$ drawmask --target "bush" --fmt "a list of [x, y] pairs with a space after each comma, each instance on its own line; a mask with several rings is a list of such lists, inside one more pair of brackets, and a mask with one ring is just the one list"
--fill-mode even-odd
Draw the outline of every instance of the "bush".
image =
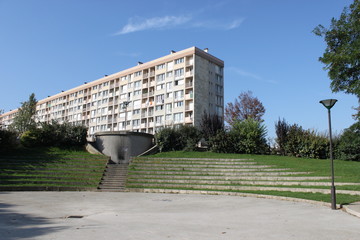
[[86, 141], [87, 129], [85, 126], [75, 126], [68, 123], [59, 124], [57, 121], [53, 121], [50, 123], [40, 123], [40, 127], [26, 132], [22, 135], [20, 139], [23, 146], [27, 147], [46, 146], [69, 147], [76, 147], [85, 145]]
[[268, 152], [269, 148], [267, 144], [266, 137], [267, 131], [265, 125], [259, 121], [250, 118], [242, 121], [235, 122], [231, 131], [236, 141], [235, 144], [235, 150], [237, 153], [256, 154], [264, 154]]
[[309, 158], [324, 159], [328, 157], [329, 149], [329, 141], [327, 137], [319, 134], [313, 130], [305, 130], [300, 126], [294, 124], [289, 127], [286, 137], [286, 141], [283, 142], [284, 146], [284, 151], [287, 155], [291, 156]]
[[258, 154], [263, 154], [268, 152], [269, 148], [266, 141], [266, 128], [261, 122], [251, 119], [246, 119], [246, 120], [234, 122], [230, 131], [220, 130], [215, 136], [211, 137], [209, 142], [211, 151], [222, 153], [235, 153]]
[[223, 129], [219, 131], [218, 131], [216, 135], [209, 138], [209, 146], [211, 151], [218, 153], [235, 153], [235, 136], [230, 132], [228, 132]]
[[336, 157], [343, 160], [360, 161], [360, 122], [357, 122], [345, 130], [338, 141], [336, 155]]
[[155, 135], [156, 144], [158, 145], [160, 152], [164, 152], [171, 151], [181, 150], [180, 142], [178, 141], [180, 137], [180, 133], [173, 128], [166, 127], [168, 128], [164, 128], [157, 132]]
[[16, 140], [17, 136], [15, 132], [11, 131], [5, 130], [0, 129], [0, 151], [11, 149], [15, 148], [17, 146], [17, 142]]
[[188, 126], [182, 125], [178, 128], [164, 128], [155, 134], [156, 142], [159, 148], [160, 152], [175, 151], [183, 150], [188, 151], [192, 151], [196, 149], [196, 145], [200, 138], [200, 132], [193, 126]]
[[197, 147], [196, 146], [199, 141], [200, 141], [201, 137], [200, 131], [195, 127], [193, 126], [186, 125], [182, 125], [176, 130], [178, 131], [180, 135], [180, 139], [179, 139], [181, 146], [182, 150], [187, 151], [192, 151], [196, 150]]

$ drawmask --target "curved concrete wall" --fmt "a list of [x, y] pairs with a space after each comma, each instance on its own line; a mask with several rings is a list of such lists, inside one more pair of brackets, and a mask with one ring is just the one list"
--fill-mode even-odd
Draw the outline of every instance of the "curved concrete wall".
[[131, 157], [137, 156], [154, 146], [154, 136], [151, 134], [135, 132], [117, 131], [109, 131], [107, 132], [99, 132], [95, 134], [95, 147], [101, 152], [106, 155], [110, 157], [113, 162], [118, 163], [128, 163]]

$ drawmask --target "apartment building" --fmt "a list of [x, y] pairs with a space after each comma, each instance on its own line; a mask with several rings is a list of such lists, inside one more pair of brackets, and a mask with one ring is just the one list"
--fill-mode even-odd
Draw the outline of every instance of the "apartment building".
[[[89, 135], [102, 131], [120, 131], [124, 130], [150, 133], [152, 134], [164, 127], [185, 124], [199, 126], [204, 112], [218, 115], [223, 118], [224, 112], [224, 76], [223, 72], [224, 62], [208, 53], [208, 49], [203, 50], [195, 47], [176, 52], [172, 50], [169, 55], [144, 63], [139, 62], [136, 66], [82, 85], [38, 101], [36, 119], [40, 122], [48, 122], [55, 120], [61, 123], [65, 121], [75, 124], [82, 124], [87, 126]], [[12, 121], [18, 110], [14, 110], [0, 115], [0, 125], [6, 128]]]

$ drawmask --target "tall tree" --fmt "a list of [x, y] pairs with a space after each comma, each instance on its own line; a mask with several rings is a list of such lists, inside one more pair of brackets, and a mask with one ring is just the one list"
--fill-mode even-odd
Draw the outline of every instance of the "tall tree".
[[35, 115], [36, 113], [36, 107], [37, 101], [33, 92], [29, 97], [29, 101], [22, 102], [22, 106], [18, 109], [17, 115], [14, 118], [14, 120], [10, 127], [14, 130], [21, 134], [36, 127]]
[[257, 121], [262, 121], [262, 117], [265, 113], [265, 109], [261, 101], [256, 97], [252, 96], [252, 92], [250, 91], [246, 91], [248, 92], [243, 92], [235, 99], [234, 103], [227, 103], [227, 105], [225, 109], [225, 121], [231, 125], [236, 121], [240, 121], [248, 119], [253, 119]]
[[[348, 94], [353, 94], [357, 96], [360, 104], [360, 0], [354, 0], [354, 1], [349, 8], [345, 7], [339, 19], [332, 18], [330, 27], [326, 28], [320, 24], [312, 31], [317, 35], [323, 37], [327, 44], [325, 51], [319, 61], [325, 64], [324, 70], [328, 70], [328, 74], [331, 81], [330, 87], [333, 92], [338, 92], [342, 91]], [[359, 119], [360, 108], [359, 106], [357, 116]]]
[[218, 131], [223, 129], [224, 125], [222, 118], [216, 114], [208, 114], [205, 110], [204, 113], [203, 113], [200, 125], [200, 131], [203, 137], [207, 140], [216, 135]]

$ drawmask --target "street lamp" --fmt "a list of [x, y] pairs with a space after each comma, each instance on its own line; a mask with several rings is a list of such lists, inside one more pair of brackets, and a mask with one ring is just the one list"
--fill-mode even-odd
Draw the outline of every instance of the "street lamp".
[[330, 110], [335, 104], [338, 101], [335, 99], [326, 99], [319, 102], [322, 104], [328, 109], [328, 115], [329, 131], [330, 149], [331, 170], [332, 177], [331, 192], [331, 207], [334, 211], [336, 208], [336, 195], [334, 181], [334, 162], [333, 157], [332, 140], [331, 121], [331, 117]]

